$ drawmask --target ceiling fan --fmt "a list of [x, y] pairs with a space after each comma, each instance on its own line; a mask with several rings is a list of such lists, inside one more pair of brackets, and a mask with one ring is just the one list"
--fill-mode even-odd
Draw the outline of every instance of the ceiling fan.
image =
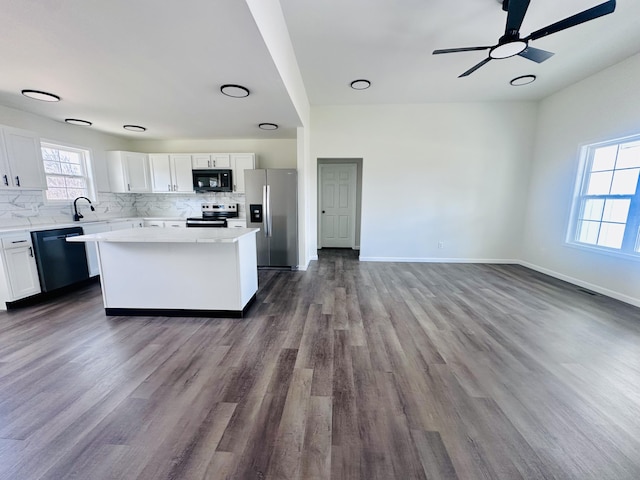
[[488, 57], [460, 75], [459, 77], [466, 77], [494, 59], [503, 59], [517, 55], [541, 64], [555, 53], [528, 46], [529, 42], [586, 22], [611, 13], [615, 10], [617, 0], [611, 0], [564, 19], [536, 31], [521, 39], [519, 31], [531, 0], [502, 0], [502, 9], [507, 12], [507, 18], [505, 32], [496, 45], [435, 50], [432, 54], [440, 54], [470, 51], [489, 50]]

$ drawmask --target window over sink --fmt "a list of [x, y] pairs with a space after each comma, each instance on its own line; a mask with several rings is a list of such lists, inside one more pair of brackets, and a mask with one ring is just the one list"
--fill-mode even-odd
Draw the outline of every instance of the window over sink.
[[85, 149], [46, 142], [41, 142], [42, 154], [46, 178], [47, 188], [45, 195], [47, 202], [51, 203], [71, 201], [80, 196], [94, 198], [94, 185], [90, 161], [90, 152]]

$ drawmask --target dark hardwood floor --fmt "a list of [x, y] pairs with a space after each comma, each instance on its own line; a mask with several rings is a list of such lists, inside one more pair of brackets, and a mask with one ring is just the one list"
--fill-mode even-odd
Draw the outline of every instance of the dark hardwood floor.
[[307, 272], [261, 271], [258, 298], [245, 319], [138, 317], [104, 317], [99, 284], [47, 303], [0, 314], [0, 478], [13, 480], [62, 479], [462, 479], [579, 479], [616, 480], [640, 478], [640, 310], [514, 265], [359, 263], [352, 251], [323, 250]]

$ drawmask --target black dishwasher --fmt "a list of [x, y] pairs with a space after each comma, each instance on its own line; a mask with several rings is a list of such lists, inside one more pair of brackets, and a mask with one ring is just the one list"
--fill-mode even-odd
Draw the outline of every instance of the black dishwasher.
[[41, 287], [43, 292], [49, 292], [88, 279], [89, 275], [85, 247], [84, 243], [73, 243], [65, 241], [67, 237], [82, 235], [83, 231], [81, 227], [71, 227], [66, 228], [38, 231], [31, 233]]

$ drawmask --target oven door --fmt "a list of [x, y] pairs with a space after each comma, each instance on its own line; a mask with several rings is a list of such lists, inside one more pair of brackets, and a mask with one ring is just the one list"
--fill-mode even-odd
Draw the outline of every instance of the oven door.
[[194, 227], [217, 228], [227, 228], [227, 223], [226, 219], [215, 219], [193, 218], [188, 218], [186, 224], [187, 227]]

